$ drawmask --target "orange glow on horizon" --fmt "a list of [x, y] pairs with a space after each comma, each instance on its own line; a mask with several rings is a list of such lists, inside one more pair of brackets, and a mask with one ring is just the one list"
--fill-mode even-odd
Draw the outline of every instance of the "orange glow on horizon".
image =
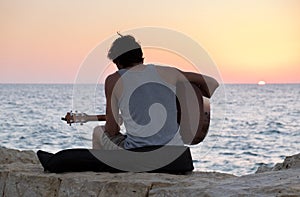
[[[300, 19], [300, 1], [294, 0], [267, 0], [263, 1], [239, 0], [217, 1], [193, 1], [187, 2], [176, 0], [168, 0], [164, 1], [154, 0], [141, 4], [134, 0], [130, 2], [124, 1], [96, 1], [88, 2], [83, 5], [81, 1], [33, 1], [1, 0], [0, 5], [0, 23], [1, 27], [0, 40], [0, 83], [73, 83], [81, 64], [90, 51], [102, 41], [120, 31], [146, 26], [164, 27], [181, 32], [194, 40], [207, 50], [219, 69], [224, 83], [256, 83], [263, 78], [269, 83], [300, 83]], [[194, 71], [190, 62], [175, 54], [160, 50], [154, 51], [146, 48], [145, 52], [145, 62], [157, 62], [173, 65], [184, 70]], [[107, 73], [116, 69], [111, 66]]]
[[173, 52], [161, 49], [147, 48], [145, 49], [143, 49], [143, 51], [145, 59], [145, 63], [156, 63], [159, 65], [164, 65], [171, 66], [175, 67], [184, 71], [197, 72], [198, 72], [194, 65], [183, 57]]

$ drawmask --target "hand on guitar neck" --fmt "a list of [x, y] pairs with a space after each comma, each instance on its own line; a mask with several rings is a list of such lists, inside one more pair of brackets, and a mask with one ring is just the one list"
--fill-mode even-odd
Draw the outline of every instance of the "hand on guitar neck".
[[106, 116], [104, 115], [88, 115], [85, 113], [79, 113], [75, 112], [74, 114], [71, 110], [71, 112], [68, 112], [65, 117], [63, 117], [60, 119], [66, 121], [71, 127], [71, 124], [76, 123], [80, 123], [82, 125], [84, 123], [91, 121], [106, 121]]

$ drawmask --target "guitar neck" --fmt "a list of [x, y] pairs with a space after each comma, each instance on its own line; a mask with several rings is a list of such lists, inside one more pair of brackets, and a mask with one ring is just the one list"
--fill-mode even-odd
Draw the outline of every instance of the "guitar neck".
[[106, 116], [104, 115], [89, 115], [85, 116], [86, 121], [106, 121]]

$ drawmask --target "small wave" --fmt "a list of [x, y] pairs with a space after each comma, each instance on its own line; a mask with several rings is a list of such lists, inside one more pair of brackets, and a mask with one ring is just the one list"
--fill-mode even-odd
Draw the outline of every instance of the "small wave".
[[22, 124], [15, 124], [12, 126], [17, 127], [24, 127], [26, 125]]
[[272, 121], [268, 123], [267, 124], [268, 127], [272, 127], [275, 128], [273, 127], [278, 128], [283, 128], [284, 126], [282, 123], [274, 121]]
[[259, 134], [267, 135], [276, 134], [281, 134], [281, 132], [279, 130], [275, 129], [269, 129], [271, 130], [261, 131], [260, 130]]
[[289, 116], [294, 116], [298, 117], [300, 114], [300, 110], [294, 110], [296, 111], [291, 111], [286, 114]]
[[235, 153], [229, 152], [222, 152], [218, 154], [222, 155], [235, 155]]
[[257, 126], [259, 124], [256, 122], [250, 122], [246, 121], [246, 125], [252, 127]]
[[243, 152], [243, 154], [248, 155], [254, 156], [258, 156], [258, 154], [250, 152], [251, 151], [245, 151], [247, 152]]
[[268, 167], [272, 167], [276, 164], [272, 162], [268, 163], [258, 162], [254, 164], [256, 165], [254, 166], [259, 167], [263, 166]]

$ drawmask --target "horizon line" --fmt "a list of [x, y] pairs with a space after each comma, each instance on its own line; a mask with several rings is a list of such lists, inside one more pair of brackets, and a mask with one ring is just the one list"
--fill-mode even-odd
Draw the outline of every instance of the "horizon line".
[[[44, 82], [9, 82], [0, 82], [0, 85], [74, 85], [77, 83], [58, 83], [48, 82], [50, 83]], [[273, 83], [267, 83], [263, 85], [296, 85], [300, 84], [300, 82], [275, 82]], [[221, 83], [222, 86], [222, 84], [227, 85], [259, 85], [258, 83], [254, 83], [238, 82], [227, 82], [225, 83]], [[78, 85], [94, 85], [94, 83], [78, 83]], [[104, 85], [104, 83], [97, 83], [97, 85]]]

